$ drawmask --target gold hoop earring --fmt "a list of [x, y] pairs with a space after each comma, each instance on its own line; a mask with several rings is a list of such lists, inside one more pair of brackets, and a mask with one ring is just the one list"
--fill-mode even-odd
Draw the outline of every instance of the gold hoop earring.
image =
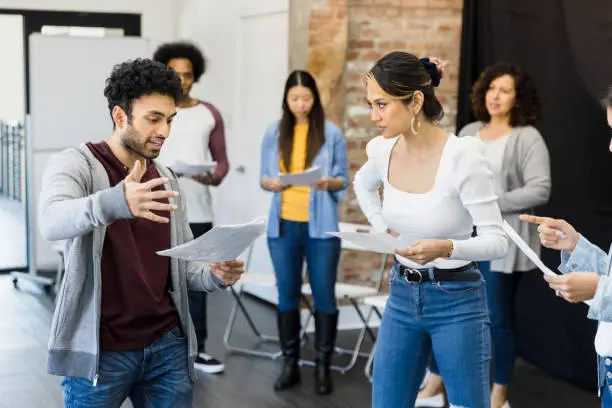
[[[421, 122], [417, 115], [414, 115], [411, 120], [411, 130], [413, 135], [417, 135], [420, 131], [421, 127]], [[418, 129], [415, 129], [415, 120], [417, 124]]]

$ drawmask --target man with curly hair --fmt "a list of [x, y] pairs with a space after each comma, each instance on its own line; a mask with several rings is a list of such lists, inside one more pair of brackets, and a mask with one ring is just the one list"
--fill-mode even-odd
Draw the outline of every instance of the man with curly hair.
[[[214, 218], [209, 187], [219, 185], [227, 173], [229, 168], [226, 150], [223, 119], [218, 110], [212, 104], [190, 97], [191, 88], [200, 78], [205, 71], [205, 60], [201, 52], [194, 44], [183, 42], [162, 44], [154, 54], [154, 59], [166, 65], [175, 71], [181, 80], [181, 93], [177, 106], [177, 114], [174, 120], [171, 135], [160, 154], [159, 161], [170, 168], [178, 161], [196, 165], [206, 164], [212, 161], [217, 163], [216, 170], [212, 173], [190, 176], [179, 174], [179, 182], [184, 192], [187, 205], [187, 217], [195, 239], [212, 229]], [[224, 369], [224, 364], [206, 352], [205, 344], [207, 337], [207, 303], [206, 292], [189, 292], [189, 304], [198, 342], [198, 355], [195, 362], [195, 368], [208, 373], [221, 373]]]
[[159, 256], [158, 251], [190, 241], [193, 237], [186, 220], [184, 199], [175, 176], [169, 169], [155, 162], [170, 132], [171, 124], [176, 114], [176, 102], [180, 97], [180, 80], [175, 73], [164, 65], [148, 59], [136, 59], [115, 66], [104, 89], [113, 123], [113, 132], [107, 140], [66, 150], [51, 158], [44, 172], [40, 201], [40, 229], [45, 240], [64, 240], [65, 276], [58, 297], [49, 340], [48, 371], [52, 374], [64, 376], [63, 385], [65, 407], [119, 407], [128, 397], [136, 408], [192, 407], [194, 371], [193, 365], [197, 352], [197, 345], [188, 307], [188, 290], [211, 291], [235, 283], [243, 271], [243, 262], [235, 261], [207, 265]]

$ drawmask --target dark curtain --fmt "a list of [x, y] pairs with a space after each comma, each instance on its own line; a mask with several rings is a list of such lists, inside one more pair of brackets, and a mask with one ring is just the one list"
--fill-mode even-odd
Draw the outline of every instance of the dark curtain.
[[[607, 251], [612, 240], [612, 155], [608, 150], [611, 135], [600, 100], [612, 82], [612, 59], [608, 56], [612, 45], [612, 3], [607, 0], [464, 0], [457, 130], [472, 120], [469, 98], [470, 87], [485, 67], [496, 62], [509, 61], [517, 63], [533, 76], [544, 108], [544, 118], [537, 126], [545, 139], [551, 155], [552, 191], [550, 203], [536, 210], [538, 214], [566, 219], [594, 243]], [[522, 357], [540, 367], [583, 388], [596, 389], [596, 356], [593, 344], [597, 323], [586, 318], [588, 307], [583, 304], [572, 305], [556, 298], [539, 274], [525, 274], [517, 296], [516, 318], [518, 351]], [[559, 253], [543, 249], [542, 258], [550, 268], [556, 270], [559, 263]]]

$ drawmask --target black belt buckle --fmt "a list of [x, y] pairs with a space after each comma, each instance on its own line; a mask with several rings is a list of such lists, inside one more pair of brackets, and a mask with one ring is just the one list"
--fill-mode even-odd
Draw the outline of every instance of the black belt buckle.
[[410, 284], [421, 284], [423, 281], [423, 276], [420, 270], [409, 268], [404, 268], [404, 273], [403, 275], [405, 280]]

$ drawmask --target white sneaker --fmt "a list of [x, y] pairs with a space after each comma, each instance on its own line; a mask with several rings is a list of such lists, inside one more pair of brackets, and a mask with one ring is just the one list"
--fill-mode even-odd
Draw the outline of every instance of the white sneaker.
[[435, 395], [431, 397], [417, 399], [415, 403], [415, 408], [444, 408], [446, 405], [446, 401], [443, 393]]
[[197, 356], [194, 364], [195, 368], [201, 371], [208, 373], [219, 373], [223, 372], [225, 367], [223, 363], [211, 356], [205, 353], [199, 352]]

